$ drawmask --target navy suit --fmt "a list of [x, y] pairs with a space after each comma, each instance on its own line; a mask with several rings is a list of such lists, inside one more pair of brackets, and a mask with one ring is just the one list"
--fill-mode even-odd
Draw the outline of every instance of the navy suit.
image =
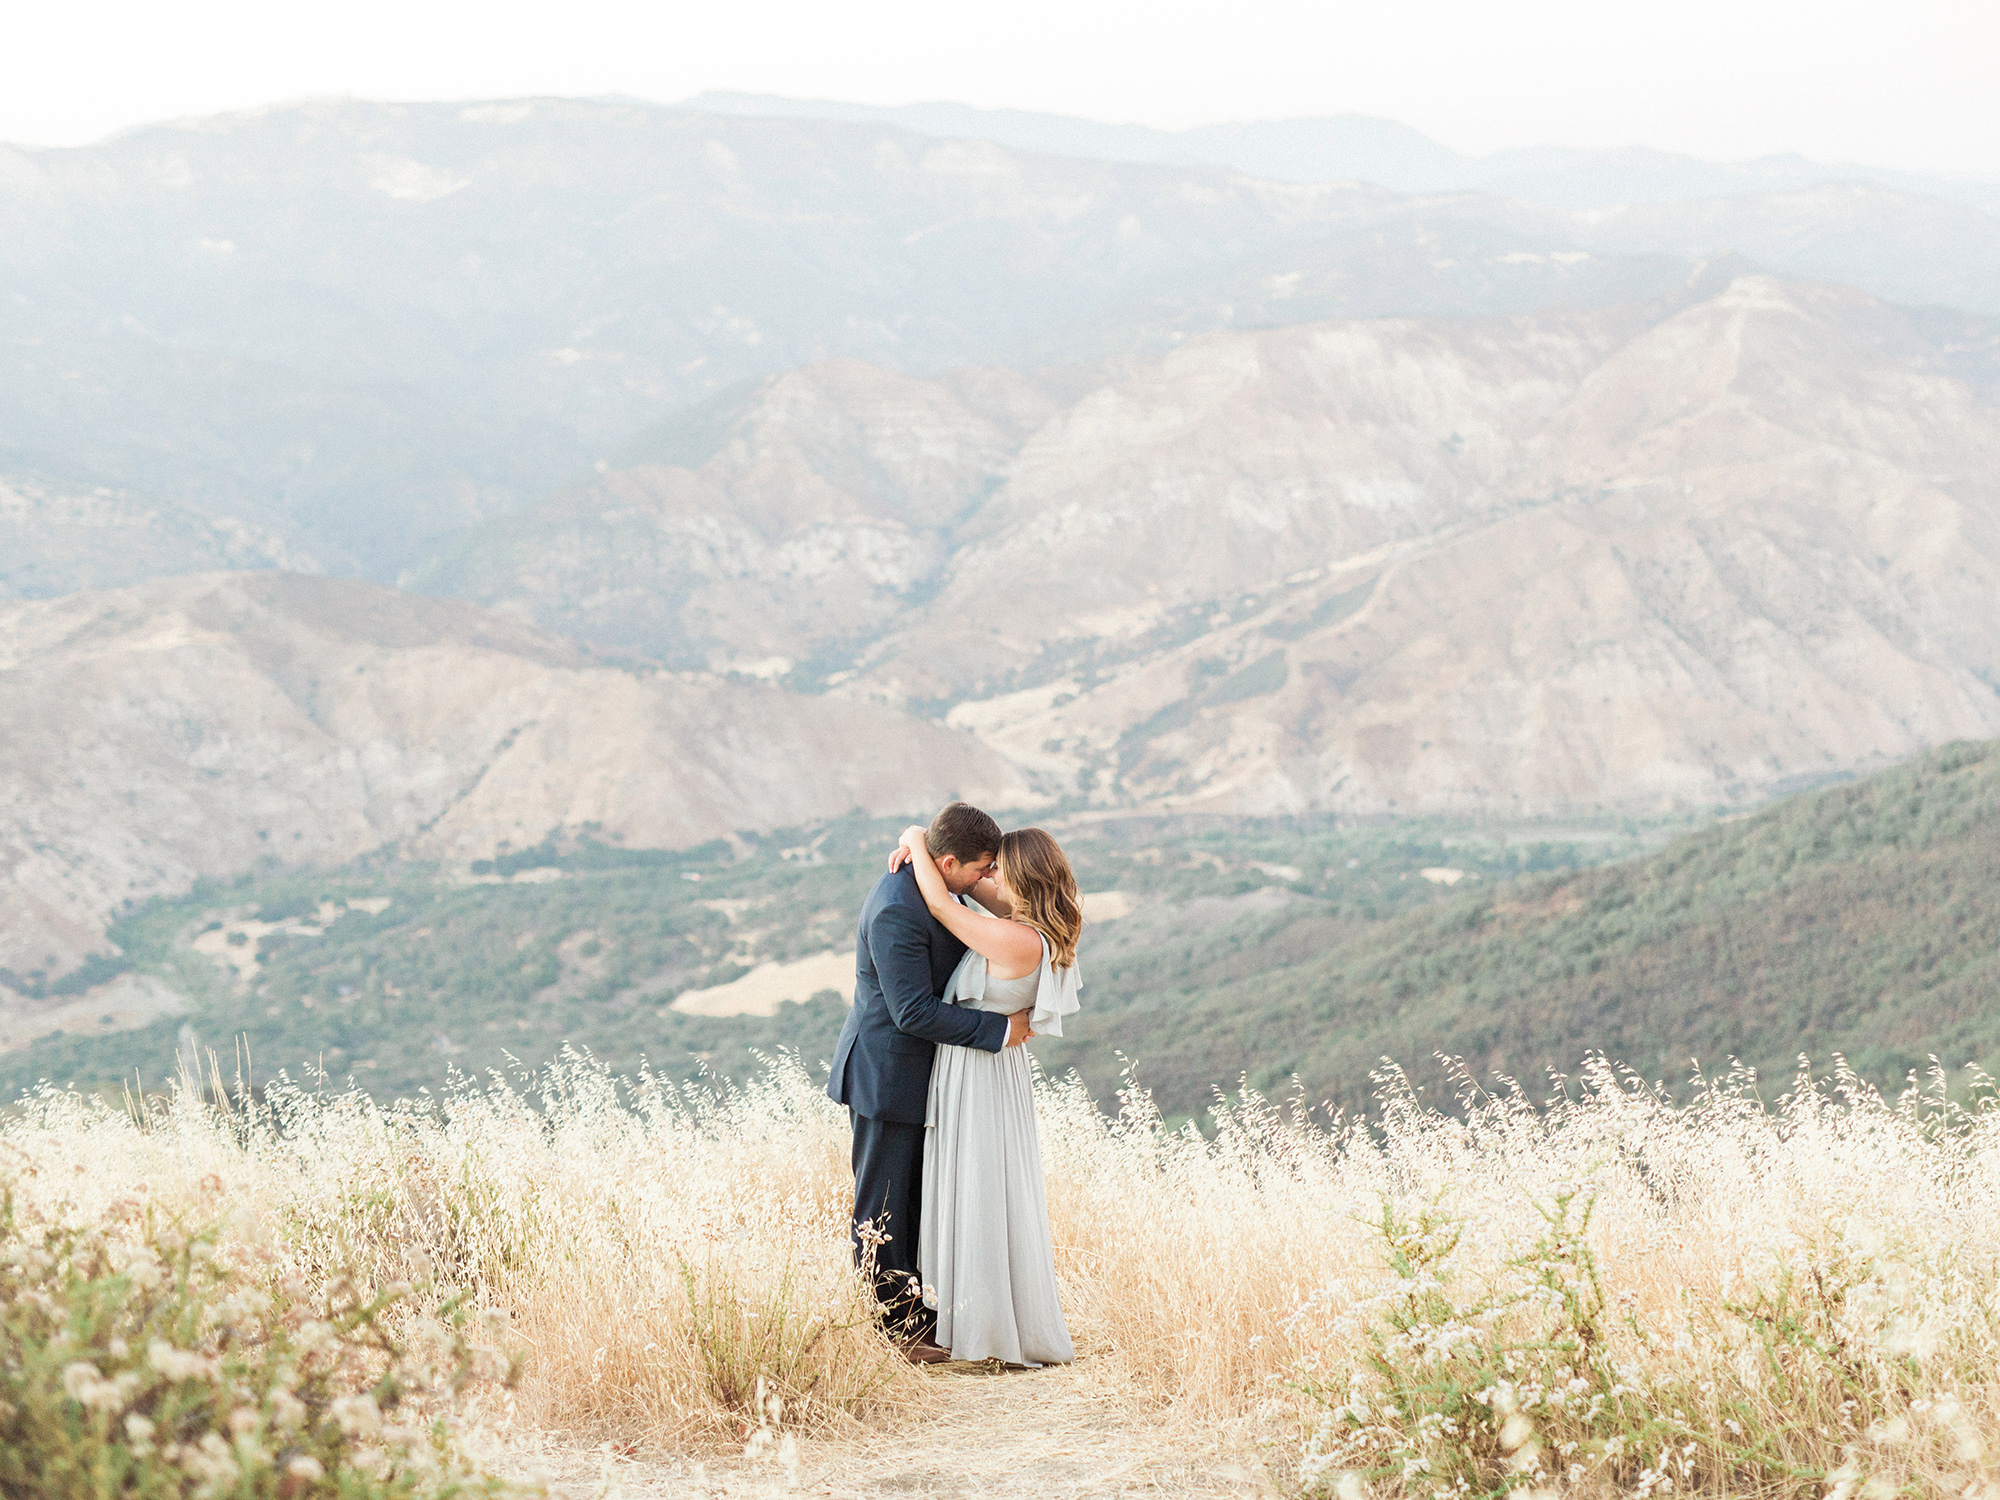
[[862, 1222], [888, 1237], [875, 1250], [876, 1290], [893, 1327], [908, 1334], [927, 1333], [930, 1319], [912, 1293], [917, 1283], [924, 1127], [935, 1046], [940, 1043], [1001, 1051], [1008, 1032], [1007, 1016], [954, 1006], [940, 998], [966, 947], [930, 914], [909, 867], [881, 876], [865, 902], [858, 927], [855, 998], [835, 1051], [827, 1091], [830, 1098], [849, 1107], [852, 1124], [857, 1263], [863, 1256]]

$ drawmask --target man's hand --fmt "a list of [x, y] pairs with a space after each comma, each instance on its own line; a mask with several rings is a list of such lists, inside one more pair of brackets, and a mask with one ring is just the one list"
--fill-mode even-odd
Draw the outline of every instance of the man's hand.
[[1022, 1044], [1034, 1035], [1030, 1027], [1030, 1010], [1023, 1010], [1012, 1014], [1009, 1018], [1008, 1032], [1004, 1046], [1010, 1048]]

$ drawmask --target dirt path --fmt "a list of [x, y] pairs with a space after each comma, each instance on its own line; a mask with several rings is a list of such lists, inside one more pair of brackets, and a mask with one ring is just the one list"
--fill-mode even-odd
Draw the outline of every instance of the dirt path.
[[1109, 1364], [1085, 1354], [1072, 1366], [1036, 1371], [1003, 1371], [989, 1366], [953, 1364], [927, 1371], [935, 1398], [932, 1409], [862, 1436], [805, 1441], [781, 1453], [658, 1462], [554, 1444], [517, 1452], [508, 1469], [547, 1480], [554, 1500], [648, 1500], [652, 1497], [753, 1497], [786, 1494], [835, 1497], [1018, 1496], [1049, 1500], [1104, 1496], [1267, 1497], [1275, 1493], [1252, 1445], [1236, 1434], [1172, 1428], [1122, 1394]]

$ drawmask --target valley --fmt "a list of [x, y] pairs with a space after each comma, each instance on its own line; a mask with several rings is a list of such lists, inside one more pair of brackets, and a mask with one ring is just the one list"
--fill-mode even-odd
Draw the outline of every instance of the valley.
[[866, 702], [799, 695], [760, 683], [597, 659], [575, 644], [504, 616], [355, 581], [275, 573], [219, 573], [0, 607], [0, 971], [0, 986], [69, 973], [102, 947], [106, 922], [150, 897], [263, 868], [332, 867], [368, 854], [467, 861], [538, 843], [551, 829], [596, 830], [608, 841], [648, 847], [684, 846], [858, 808], [876, 814], [966, 794], [1003, 806], [1026, 801], [1021, 778], [967, 735]]
[[847, 362], [788, 372], [654, 435], [644, 461], [499, 523], [418, 584], [661, 660], [770, 676], [831, 697], [879, 700], [974, 732], [1047, 797], [1162, 810], [1541, 815], [1588, 809], [1654, 812], [1743, 804], [1826, 775], [1883, 766], [1942, 740], [2000, 734], [2000, 324], [1896, 308], [1839, 288], [1788, 283], [1719, 266], [1671, 296], [1600, 311], [1483, 319], [1374, 319], [1205, 336], [1079, 395], [1044, 377], [971, 369], [927, 381]]
[[[250, 1078], [315, 1076], [389, 1097], [443, 1091], [453, 1071], [473, 1077], [542, 1063], [569, 1045], [626, 1074], [645, 1066], [672, 1080], [749, 1077], [760, 1053], [793, 1047], [810, 1066], [830, 1056], [852, 986], [854, 921], [904, 819], [851, 819], [673, 850], [625, 849], [590, 839], [555, 841], [468, 866], [373, 860], [332, 869], [203, 881], [188, 895], [149, 901], [110, 930], [121, 954], [92, 975], [99, 988], [63, 1001], [85, 1024], [0, 1056], [0, 1090], [48, 1078], [116, 1092], [121, 1076], [153, 1088], [178, 1068], [184, 1050], [216, 1055], [228, 1076], [245, 1055]], [[1287, 823], [1050, 820], [1076, 860], [1092, 920], [1084, 951], [1094, 1007], [1144, 1006], [1166, 956], [1155, 944], [1203, 949], [1207, 976], [1252, 974], [1274, 960], [1245, 939], [1306, 910], [1354, 930], [1526, 869], [1571, 868], [1661, 841], [1671, 829], [1616, 826], [1499, 830], [1416, 825], [1348, 829]], [[128, 1030], [105, 1028], [87, 1004], [136, 977], [185, 999], [185, 1008]], [[1119, 1042], [1092, 1052], [1093, 1081], [1113, 1075]]]
[[[1802, 1057], [1825, 1079], [1844, 1061], [1857, 1083], [1895, 1094], [1935, 1056], [1955, 1078], [1968, 1063], [1999, 1076], [2000, 743], [1954, 745], [1882, 774], [1809, 793], [1700, 829], [1670, 822], [1556, 826], [1066, 817], [1047, 820], [1073, 856], [1093, 914], [1082, 949], [1086, 1006], [1064, 1035], [1033, 1044], [1045, 1073], [1077, 1073], [1099, 1106], [1112, 1107], [1129, 1074], [1171, 1119], [1197, 1118], [1240, 1079], [1270, 1096], [1369, 1115], [1386, 1065], [1443, 1108], [1468, 1087], [1540, 1095], [1599, 1051], [1674, 1095], [1748, 1067], [1769, 1096], [1788, 1088]], [[392, 1097], [445, 1092], [453, 1077], [515, 1076], [572, 1047], [622, 1075], [645, 1069], [674, 1082], [745, 1080], [781, 1048], [822, 1067], [844, 1021], [855, 917], [902, 820], [854, 818], [672, 852], [558, 840], [468, 867], [386, 862], [202, 883], [191, 895], [148, 903], [111, 929], [123, 955], [90, 995], [142, 981], [185, 999], [184, 1011], [76, 1029], [0, 1052], [0, 1086], [18, 1090], [44, 1078], [93, 1090], [157, 1086], [189, 1051], [249, 1083], [277, 1075]]]
[[[81, 149], [0, 148], [0, 1067], [11, 1087], [59, 1074], [97, 1088], [208, 1048], [397, 1095], [576, 1044], [617, 1066], [737, 1078], [758, 1048], [825, 1048], [840, 1019], [840, 954], [884, 831], [957, 795], [1063, 831], [1095, 900], [1092, 1019], [1044, 1056], [1111, 1098], [1122, 1048], [1178, 1118], [1236, 1075], [1358, 1109], [1385, 1051], [1437, 1090], [1433, 1050], [1529, 1079], [1600, 1044], [1672, 1085], [1688, 1055], [1782, 1069], [1790, 1047], [1841, 1048], [1877, 1083], [1938, 1048], [1978, 1056], [1981, 827], [1862, 837], [1905, 797], [1985, 796], [1972, 745], [2000, 737], [2000, 219], [1990, 187], [1789, 158], [1718, 164], [1655, 152], [1458, 154], [1392, 123], [1346, 117], [1171, 133], [941, 106], [888, 110], [718, 96], [674, 108], [628, 100], [318, 101], [148, 127]], [[1647, 861], [1801, 838], [1784, 878], [1713, 877], [1695, 896]], [[1880, 967], [1930, 942], [1935, 974], [1912, 991]], [[1648, 915], [1630, 932], [1583, 917], [1604, 902]], [[1845, 948], [1807, 918], [1845, 912]]]

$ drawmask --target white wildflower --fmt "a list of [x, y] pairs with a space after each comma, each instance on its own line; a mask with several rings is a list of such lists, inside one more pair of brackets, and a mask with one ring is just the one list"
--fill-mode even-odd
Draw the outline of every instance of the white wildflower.
[[365, 1393], [337, 1397], [331, 1404], [330, 1412], [343, 1431], [352, 1436], [368, 1438], [379, 1434], [382, 1424], [381, 1413], [373, 1396]]
[[95, 1365], [87, 1361], [74, 1361], [64, 1367], [61, 1378], [65, 1392], [74, 1400], [89, 1409], [117, 1412], [124, 1406], [129, 1384], [105, 1379]]
[[148, 1361], [152, 1368], [172, 1380], [214, 1378], [221, 1372], [217, 1361], [191, 1352], [178, 1349], [164, 1340], [156, 1338], [148, 1343]]

